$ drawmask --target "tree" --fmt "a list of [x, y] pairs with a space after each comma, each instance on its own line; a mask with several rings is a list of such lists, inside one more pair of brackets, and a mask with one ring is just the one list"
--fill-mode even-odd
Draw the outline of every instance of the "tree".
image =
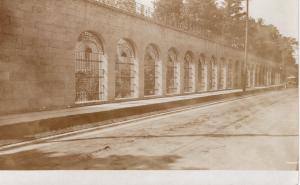
[[154, 13], [155, 18], [164, 21], [166, 24], [176, 26], [180, 25], [182, 18], [183, 4], [182, 0], [159, 0], [154, 3], [155, 12]]
[[137, 12], [136, 11], [136, 4], [135, 0], [115, 0], [115, 2], [117, 6], [118, 7], [124, 10], [129, 11], [133, 13]]
[[223, 7], [222, 5], [221, 9], [223, 12], [223, 18], [222, 35], [225, 40], [230, 43], [232, 44], [230, 45], [236, 48], [243, 48], [244, 44], [245, 32], [240, 30], [245, 30], [245, 13], [243, 10], [242, 4], [241, 0], [224, 0]]
[[216, 1], [217, 0], [186, 0], [185, 9], [186, 10], [185, 17], [191, 22], [208, 31], [213, 33], [214, 34], [221, 34], [220, 29], [222, 21], [222, 15], [221, 11], [217, 8]]

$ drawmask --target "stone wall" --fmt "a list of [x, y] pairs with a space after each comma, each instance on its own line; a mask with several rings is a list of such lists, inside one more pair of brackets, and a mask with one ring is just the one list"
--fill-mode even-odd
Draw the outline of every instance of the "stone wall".
[[[187, 51], [192, 51], [195, 61], [199, 60], [201, 52], [207, 56], [213, 56], [219, 59], [223, 56], [226, 60], [243, 61], [243, 53], [207, 40], [201, 39], [187, 33], [148, 21], [140, 17], [123, 12], [116, 9], [98, 5], [86, 0], [0, 0], [0, 7], [0, 114], [16, 113], [72, 107], [75, 103], [74, 49], [81, 32], [88, 31], [95, 33], [101, 40], [104, 48], [104, 52], [108, 62], [108, 84], [113, 84], [108, 86], [108, 102], [114, 101], [114, 76], [117, 43], [120, 39], [125, 38], [131, 41], [134, 45], [139, 68], [142, 69], [145, 48], [151, 43], [155, 44], [159, 50], [164, 69], [168, 51], [172, 47], [177, 49], [181, 66], [184, 60], [184, 56]], [[143, 98], [143, 70], [139, 72], [139, 98]], [[253, 56], [251, 62], [261, 62]], [[163, 80], [163, 88], [167, 84]], [[184, 87], [181, 86], [181, 93]]]

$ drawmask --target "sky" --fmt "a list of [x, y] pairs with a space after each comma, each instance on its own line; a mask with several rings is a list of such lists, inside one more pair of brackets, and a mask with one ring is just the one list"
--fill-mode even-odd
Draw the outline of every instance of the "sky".
[[[298, 33], [299, 27], [299, 4], [298, 0], [250, 0], [250, 4], [249, 5], [250, 10], [249, 12], [251, 17], [258, 18], [260, 17], [264, 19], [266, 25], [267, 24], [271, 24], [275, 25], [284, 36], [287, 36], [295, 38], [299, 41], [299, 37]], [[294, 56], [296, 60], [296, 63], [299, 63], [299, 58], [298, 54], [299, 52], [299, 48], [294, 48], [295, 50]]]
[[293, 37], [297, 39], [298, 41], [298, 10], [299, 6], [298, 4], [298, 0], [250, 0], [250, 6], [249, 4], [250, 12], [250, 16], [255, 17], [253, 18], [258, 18], [260, 17], [264, 19], [266, 24], [272, 24], [276, 26], [283, 35]]
[[[299, 5], [298, 4], [298, 0], [250, 0], [249, 9], [250, 7], [250, 16], [256, 18], [263, 18], [265, 22], [265, 24], [271, 24], [275, 25], [284, 36], [288, 36], [296, 38], [298, 41], [298, 9]], [[152, 6], [152, 0], [136, 0], [137, 2], [142, 3], [148, 6]]]

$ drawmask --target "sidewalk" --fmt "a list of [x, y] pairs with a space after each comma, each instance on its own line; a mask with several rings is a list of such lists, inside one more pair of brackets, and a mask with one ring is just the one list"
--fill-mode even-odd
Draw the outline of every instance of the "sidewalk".
[[106, 104], [82, 107], [71, 108], [62, 110], [48, 111], [29, 113], [12, 115], [2, 116], [0, 118], [0, 139], [13, 139], [37, 133], [44, 132], [66, 128], [74, 126], [87, 124], [127, 117], [130, 116], [135, 116], [147, 113], [155, 112], [185, 106], [202, 103], [215, 101], [227, 98], [256, 93], [268, 90], [273, 90], [279, 88], [279, 86], [274, 86], [270, 87], [267, 87], [251, 89], [244, 93], [240, 90], [229, 90], [187, 95], [180, 96], [166, 97], [153, 99], [141, 100], [117, 103]]

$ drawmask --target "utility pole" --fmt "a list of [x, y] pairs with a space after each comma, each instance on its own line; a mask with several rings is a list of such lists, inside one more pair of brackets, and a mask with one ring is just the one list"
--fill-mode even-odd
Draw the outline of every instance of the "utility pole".
[[242, 83], [242, 87], [244, 93], [246, 91], [247, 81], [247, 69], [248, 53], [248, 34], [249, 18], [249, 0], [245, 0], [247, 1], [246, 4], [246, 20], [245, 37], [245, 54], [243, 66], [242, 75], [243, 76]]

